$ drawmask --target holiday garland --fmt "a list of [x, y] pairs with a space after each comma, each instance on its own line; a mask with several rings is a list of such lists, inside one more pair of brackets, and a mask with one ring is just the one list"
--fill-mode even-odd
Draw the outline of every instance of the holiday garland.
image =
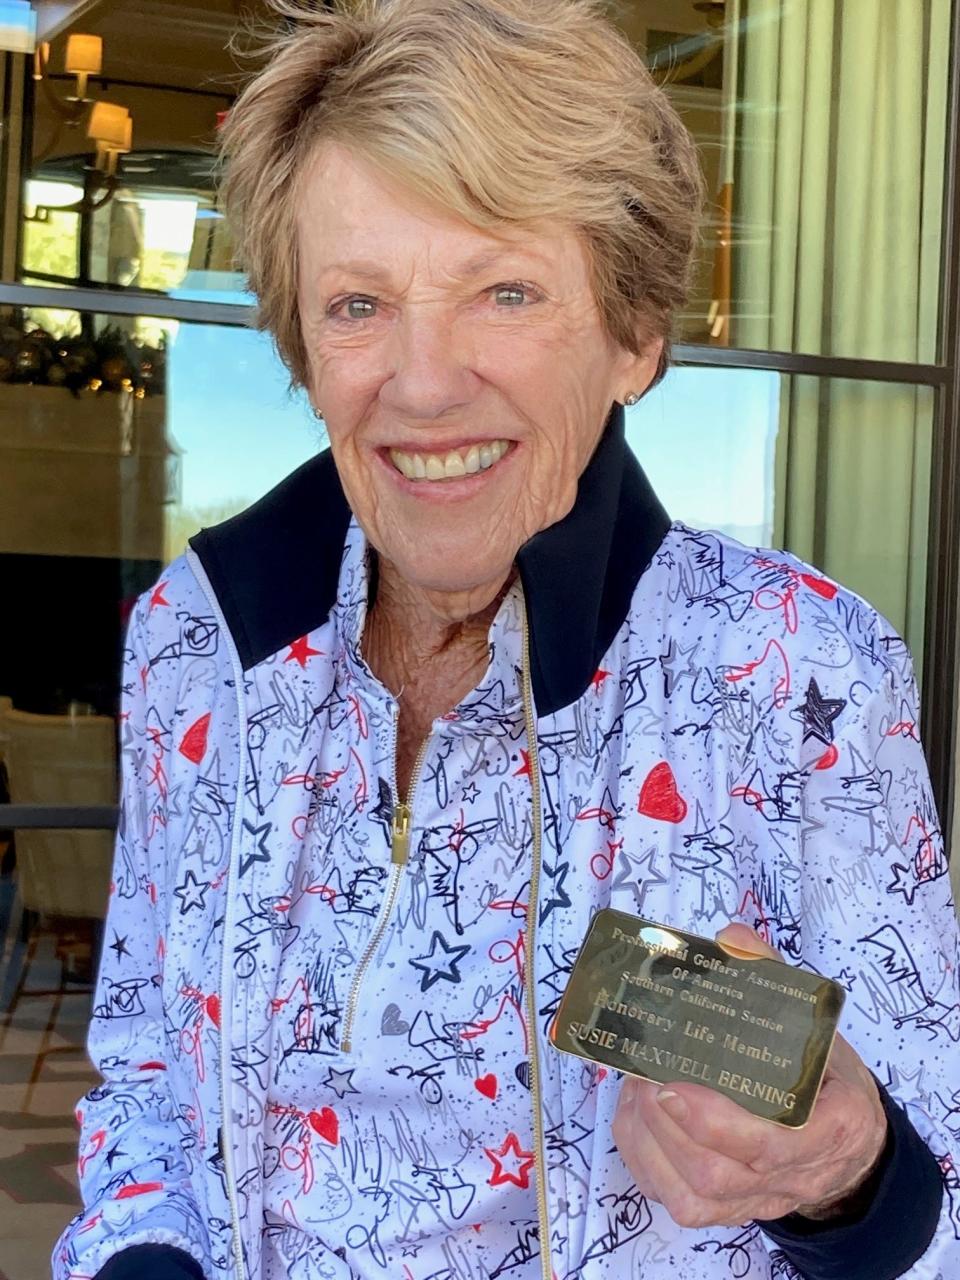
[[83, 335], [58, 338], [42, 328], [20, 329], [10, 323], [0, 327], [0, 382], [64, 387], [78, 397], [111, 393], [133, 393], [139, 398], [163, 393], [165, 389], [165, 348], [139, 344], [116, 326], [106, 327], [92, 339]]

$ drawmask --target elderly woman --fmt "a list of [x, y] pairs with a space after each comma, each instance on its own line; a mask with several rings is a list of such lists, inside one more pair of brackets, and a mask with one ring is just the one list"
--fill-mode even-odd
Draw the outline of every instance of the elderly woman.
[[[691, 141], [629, 47], [588, 0], [372, 0], [339, 13], [281, 3], [285, 29], [226, 125], [226, 200], [265, 325], [327, 426], [331, 447], [249, 511], [201, 535], [137, 607], [126, 650], [123, 801], [111, 908], [90, 1044], [104, 1081], [80, 1103], [83, 1208], [55, 1248], [56, 1277], [432, 1278], [707, 1280], [714, 1277], [879, 1280], [960, 1276], [956, 1169], [958, 996], [956, 928], [916, 723], [908, 653], [865, 603], [794, 559], [671, 524], [625, 445], [623, 414], [663, 372], [671, 317], [682, 300], [697, 226], [699, 179]], [[780, 1128], [695, 1082], [662, 1087], [556, 1052], [548, 1033], [592, 913], [609, 905], [750, 949], [771, 943], [789, 960], [840, 980], [849, 995], [822, 1091], [805, 1129]]]

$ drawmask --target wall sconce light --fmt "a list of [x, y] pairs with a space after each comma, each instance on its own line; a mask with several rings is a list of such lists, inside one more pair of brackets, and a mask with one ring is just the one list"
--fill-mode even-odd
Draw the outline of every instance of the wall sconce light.
[[132, 128], [133, 122], [132, 117], [128, 115], [125, 122], [124, 137], [121, 145], [106, 148], [106, 165], [105, 172], [108, 177], [116, 176], [119, 156], [123, 154], [129, 154], [132, 149]]
[[[100, 100], [94, 103], [88, 123], [87, 136], [96, 146], [95, 164], [86, 168], [88, 177], [84, 185], [84, 195], [77, 203], [65, 206], [56, 206], [59, 212], [75, 212], [85, 215], [94, 213], [108, 204], [120, 187], [118, 172], [119, 155], [131, 152], [133, 120], [129, 110], [121, 105]], [[46, 207], [39, 204], [31, 221], [44, 221], [48, 215]]]
[[65, 68], [68, 73], [76, 75], [77, 79], [76, 101], [87, 101], [87, 80], [90, 75], [98, 75], [102, 69], [102, 38], [96, 35], [82, 34], [69, 34], [65, 57]]
[[132, 117], [128, 109], [120, 105], [99, 100], [93, 105], [87, 130], [87, 136], [96, 143], [96, 167], [108, 176], [116, 175], [118, 155], [128, 153], [132, 148]]
[[99, 36], [84, 34], [72, 34], [68, 37], [65, 54], [65, 71], [76, 76], [76, 94], [67, 96], [62, 102], [51, 87], [48, 75], [50, 58], [50, 43], [45, 41], [37, 45], [34, 55], [33, 80], [39, 82], [49, 105], [64, 122], [71, 125], [78, 124], [91, 100], [87, 97], [88, 77], [99, 74], [102, 68], [102, 40]]

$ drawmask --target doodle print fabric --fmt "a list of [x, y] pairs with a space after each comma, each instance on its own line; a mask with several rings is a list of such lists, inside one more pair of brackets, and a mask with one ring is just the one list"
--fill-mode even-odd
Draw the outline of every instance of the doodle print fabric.
[[[360, 905], [369, 868], [369, 814], [373, 811], [377, 841], [385, 839], [392, 808], [392, 740], [389, 728], [382, 748], [387, 774], [378, 778], [378, 804], [370, 808], [366, 775], [309, 760], [311, 785], [318, 787], [317, 810], [337, 817], [332, 831], [318, 818], [305, 840], [295, 883], [304, 887], [284, 912], [297, 943], [284, 949], [276, 1002], [272, 1081], [267, 1109], [264, 1280], [325, 1274], [315, 1261], [317, 1236], [329, 1250], [361, 1258], [361, 1273], [484, 1276], [510, 1275], [537, 1247], [526, 1015], [523, 1005], [523, 934], [530, 848], [526, 803], [517, 815], [510, 785], [482, 791], [473, 781], [479, 740], [495, 777], [526, 782], [528, 761], [519, 747], [522, 709], [514, 656], [520, 633], [519, 587], [512, 588], [491, 634], [491, 666], [477, 692], [436, 728], [434, 748], [426, 754], [412, 805], [418, 832], [392, 916], [391, 937], [364, 982], [349, 1055], [340, 1053], [344, 1009], [369, 927]], [[377, 716], [350, 719], [356, 760]], [[369, 673], [347, 660], [343, 695], [358, 682], [370, 683]], [[369, 914], [379, 906], [376, 888], [366, 906]], [[341, 1158], [346, 1151], [352, 1174], [347, 1182]], [[367, 1179], [374, 1191], [356, 1195]]]
[[[174, 1244], [194, 1255], [208, 1276], [236, 1272], [234, 1237], [249, 1277], [532, 1280], [539, 1275], [527, 1034], [540, 1037], [551, 1260], [556, 1279], [787, 1280], [793, 1269], [757, 1227], [682, 1230], [634, 1188], [610, 1137], [619, 1079], [549, 1047], [545, 1036], [593, 910], [607, 904], [709, 935], [732, 917], [748, 920], [792, 961], [838, 978], [848, 992], [841, 1030], [909, 1115], [943, 1167], [947, 1190], [936, 1236], [910, 1280], [960, 1275], [957, 939], [946, 868], [916, 729], [915, 693], [905, 646], [865, 604], [797, 561], [673, 525], [637, 585], [627, 615], [582, 697], [537, 722], [544, 804], [543, 869], [534, 971], [538, 1027], [525, 1026], [521, 916], [530, 874], [530, 767], [517, 690], [519, 587], [506, 599], [491, 633], [491, 666], [483, 682], [435, 729], [415, 797], [410, 861], [361, 985], [349, 1054], [340, 1049], [349, 994], [390, 887], [395, 703], [368, 673], [359, 652], [368, 585], [365, 540], [352, 525], [343, 554], [338, 598], [327, 622], [243, 672], [214, 593], [195, 555], [176, 563], [138, 606], [128, 642], [123, 729], [124, 794], [111, 908], [90, 1047], [105, 1080], [81, 1102], [80, 1175], [85, 1205], [54, 1251], [55, 1280], [93, 1276], [111, 1254], [143, 1240]], [[225, 1151], [237, 1186], [231, 1207]]]

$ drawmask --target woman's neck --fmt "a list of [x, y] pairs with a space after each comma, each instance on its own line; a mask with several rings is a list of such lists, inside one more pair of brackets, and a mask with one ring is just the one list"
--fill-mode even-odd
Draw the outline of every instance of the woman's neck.
[[363, 640], [364, 656], [372, 671], [394, 695], [422, 683], [425, 678], [449, 691], [451, 709], [476, 681], [461, 689], [462, 683], [480, 667], [480, 675], [488, 662], [488, 630], [515, 575], [512, 571], [503, 582], [460, 593], [434, 593], [403, 580], [392, 565], [380, 558], [375, 599], [367, 619]]
[[374, 674], [400, 701], [397, 766], [399, 793], [406, 794], [414, 759], [434, 720], [450, 711], [476, 685], [489, 664], [488, 631], [515, 574], [511, 573], [503, 583], [456, 596], [426, 591], [401, 579], [392, 565], [380, 559], [376, 598], [364, 626], [363, 655]]

